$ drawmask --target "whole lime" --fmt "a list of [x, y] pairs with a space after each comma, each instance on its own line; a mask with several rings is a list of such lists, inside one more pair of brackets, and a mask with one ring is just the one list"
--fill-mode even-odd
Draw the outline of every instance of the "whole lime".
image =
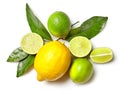
[[70, 69], [70, 78], [73, 82], [80, 83], [85, 83], [91, 78], [93, 71], [93, 67], [89, 60], [86, 58], [79, 58], [74, 60]]
[[61, 38], [65, 38], [68, 34], [70, 30], [71, 26], [70, 20], [68, 16], [66, 15], [68, 14], [64, 14], [66, 13], [59, 11], [54, 12], [53, 15], [52, 13], [48, 19], [48, 28], [51, 34], [57, 37]]

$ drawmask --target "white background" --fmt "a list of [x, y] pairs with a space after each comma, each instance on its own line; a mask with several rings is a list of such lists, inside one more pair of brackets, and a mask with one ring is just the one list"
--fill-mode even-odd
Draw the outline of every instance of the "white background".
[[[120, 35], [120, 5], [119, 0], [0, 0], [0, 91], [70, 91], [68, 90], [76, 91], [119, 91], [120, 89], [120, 55], [120, 47], [119, 43]], [[72, 22], [73, 23], [80, 20], [80, 24], [85, 20], [93, 16], [108, 16], [108, 21], [106, 26], [102, 32], [91, 40], [92, 43], [94, 48], [103, 46], [104, 47], [108, 47], [112, 49], [114, 53], [114, 58], [112, 62], [105, 64], [93, 64], [95, 72], [95, 73], [91, 81], [86, 84], [82, 85], [73, 83], [69, 78], [68, 74], [67, 73], [64, 77], [57, 81], [53, 82], [47, 82], [45, 81], [41, 82], [37, 81], [36, 77], [36, 73], [33, 69], [23, 76], [16, 78], [16, 75], [17, 63], [7, 63], [6, 61], [10, 53], [16, 48], [20, 46], [20, 41], [22, 36], [27, 33], [30, 32], [30, 29], [27, 22], [26, 17], [25, 7], [26, 3], [28, 3], [34, 12], [44, 24], [47, 28], [47, 20], [50, 14], [55, 11], [62, 11], [66, 12], [69, 16]]]

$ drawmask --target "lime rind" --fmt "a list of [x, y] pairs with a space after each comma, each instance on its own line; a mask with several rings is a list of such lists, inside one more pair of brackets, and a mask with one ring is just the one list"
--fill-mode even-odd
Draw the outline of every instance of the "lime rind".
[[20, 44], [21, 44], [21, 49], [22, 47], [23, 51], [29, 54], [36, 54], [43, 45], [43, 40], [41, 36], [35, 33], [29, 33], [24, 36], [23, 37]]
[[91, 62], [86, 58], [78, 58], [74, 60], [71, 66], [69, 74], [70, 76], [70, 78], [73, 82], [83, 84], [89, 81], [91, 78], [94, 72], [93, 66]]
[[83, 57], [87, 56], [90, 52], [92, 48], [92, 46], [90, 40], [87, 38], [82, 36], [78, 36], [76, 37], [75, 37], [71, 40], [69, 44], [69, 48], [72, 54], [77, 57]]
[[57, 11], [53, 13], [49, 16], [48, 21], [48, 23], [47, 23], [49, 31], [53, 36], [61, 38], [65, 38], [68, 34], [70, 30], [71, 26], [70, 20], [68, 16], [66, 15], [68, 14], [64, 14], [66, 13], [59, 11]]
[[91, 52], [90, 57], [90, 59], [95, 63], [105, 63], [110, 62], [113, 58], [113, 53], [111, 49], [106, 47], [98, 47], [100, 48], [96, 48]]

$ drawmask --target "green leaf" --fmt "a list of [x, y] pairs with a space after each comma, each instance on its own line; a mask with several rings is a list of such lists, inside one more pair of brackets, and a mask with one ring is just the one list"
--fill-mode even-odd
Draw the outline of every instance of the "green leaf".
[[32, 66], [34, 62], [34, 57], [36, 56], [32, 55], [29, 55], [27, 58], [20, 62], [19, 63], [17, 67], [17, 73], [16, 77], [20, 77], [21, 76]]
[[27, 3], [26, 5], [26, 12], [27, 20], [32, 32], [34, 32], [38, 34], [44, 39], [48, 40], [52, 40], [52, 39], [49, 33], [45, 27], [42, 23], [35, 15]]
[[73, 29], [71, 31], [67, 37], [66, 40], [70, 41], [73, 37], [80, 36], [84, 36], [88, 38], [89, 39], [93, 38], [95, 36], [100, 32], [101, 32], [101, 31], [105, 26], [106, 23], [108, 19], [108, 17], [97, 16], [93, 16], [95, 17], [92, 17], [84, 22], [82, 24], [80, 27]]
[[81, 30], [81, 27], [76, 27], [78, 28], [71, 29], [70, 33], [68, 34], [67, 38], [71, 36], [75, 35], [81, 32], [80, 28]]
[[16, 48], [9, 56], [7, 60], [7, 62], [18, 62], [24, 59], [29, 55], [26, 53], [19, 47], [20, 48]]

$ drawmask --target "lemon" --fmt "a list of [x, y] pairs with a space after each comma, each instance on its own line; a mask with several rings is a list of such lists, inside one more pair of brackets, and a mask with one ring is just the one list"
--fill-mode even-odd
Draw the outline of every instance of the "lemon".
[[66, 13], [59, 11], [55, 11], [57, 12], [52, 13], [48, 19], [48, 28], [51, 34], [52, 34], [57, 37], [61, 38], [65, 38], [68, 34], [70, 30], [71, 25], [69, 17], [68, 18], [67, 14], [64, 14]]
[[86, 58], [78, 58], [74, 60], [70, 69], [70, 79], [74, 82], [79, 83], [83, 83], [81, 84], [88, 82], [86, 81], [90, 80], [91, 76], [92, 78], [93, 71], [93, 67], [89, 60]]
[[83, 57], [88, 55], [91, 50], [92, 46], [90, 40], [87, 38], [82, 36], [79, 36], [75, 37], [71, 40], [69, 44], [69, 48], [72, 54], [77, 57]]
[[39, 51], [36, 56], [34, 62], [34, 69], [36, 70], [37, 74], [37, 79], [40, 81], [45, 80], [49, 81], [53, 81], [58, 79], [62, 77], [65, 74], [69, 67], [71, 62], [71, 55], [69, 49], [62, 43], [58, 41], [53, 41], [46, 43]]
[[90, 57], [93, 62], [98, 63], [106, 63], [111, 61], [113, 57], [113, 53], [111, 49], [106, 47], [98, 47], [100, 48], [96, 48], [91, 52]]
[[21, 43], [21, 49], [22, 47], [23, 51], [29, 54], [36, 54], [38, 51], [43, 45], [43, 41], [41, 37], [41, 36], [36, 33], [29, 33], [25, 35], [24, 35], [22, 39], [20, 45]]

